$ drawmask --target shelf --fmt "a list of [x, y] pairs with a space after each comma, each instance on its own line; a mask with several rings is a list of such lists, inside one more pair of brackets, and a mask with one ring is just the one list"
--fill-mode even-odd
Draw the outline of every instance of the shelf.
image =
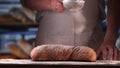
[[8, 24], [4, 23], [0, 23], [0, 28], [2, 29], [15, 30], [27, 30], [29, 28], [35, 28], [36, 27], [37, 29], [38, 25], [39, 24], [33, 24], [35, 23], [31, 24], [27, 24], [15, 23], [6, 23]]
[[11, 35], [15, 34], [14, 35], [16, 34], [27, 35], [35, 35], [37, 31], [0, 31], [0, 34], [4, 34], [5, 35], [6, 34]]

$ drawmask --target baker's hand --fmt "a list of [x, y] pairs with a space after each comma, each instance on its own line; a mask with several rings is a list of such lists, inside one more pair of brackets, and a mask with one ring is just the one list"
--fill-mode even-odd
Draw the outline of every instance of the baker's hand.
[[64, 10], [63, 2], [62, 1], [64, 0], [34, 0], [36, 1], [32, 0], [20, 0], [22, 5], [25, 7], [29, 8], [33, 10], [38, 10], [39, 11], [43, 10], [48, 11], [48, 10], [58, 12], [63, 12]]
[[120, 60], [120, 53], [117, 48], [116, 49], [115, 43], [108, 41], [110, 42], [103, 42], [99, 49], [97, 54], [98, 56], [99, 57], [100, 57], [104, 60]]
[[64, 0], [51, 0], [50, 8], [52, 11], [59, 12], [63, 12], [65, 8], [64, 9], [63, 2], [62, 1]]

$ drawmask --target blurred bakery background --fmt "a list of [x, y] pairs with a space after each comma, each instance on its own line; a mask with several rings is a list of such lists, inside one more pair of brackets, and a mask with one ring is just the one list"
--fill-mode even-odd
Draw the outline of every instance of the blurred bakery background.
[[34, 44], [35, 39], [38, 25], [37, 24], [35, 21], [35, 11], [33, 12], [32, 10], [22, 7], [19, 1], [20, 0], [0, 0], [0, 59], [29, 59], [30, 52]]

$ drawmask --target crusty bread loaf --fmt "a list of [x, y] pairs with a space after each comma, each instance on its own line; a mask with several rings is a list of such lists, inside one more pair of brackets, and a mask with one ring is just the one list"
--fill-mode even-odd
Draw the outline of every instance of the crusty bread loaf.
[[51, 61], [60, 60], [77, 60], [80, 61], [78, 60], [89, 61], [96, 61], [97, 56], [96, 58], [96, 52], [92, 49], [88, 47], [84, 46], [72, 46], [57, 44], [47, 44], [45, 45], [41, 45], [36, 47], [32, 50], [31, 55], [32, 60], [53, 60]]

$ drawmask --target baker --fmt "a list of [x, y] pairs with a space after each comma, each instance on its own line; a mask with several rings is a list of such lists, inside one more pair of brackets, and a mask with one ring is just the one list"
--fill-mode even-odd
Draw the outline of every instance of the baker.
[[[105, 45], [106, 47], [102, 47], [104, 44], [103, 40], [104, 38], [102, 29], [101, 22], [105, 17], [104, 10], [105, 1], [103, 0], [83, 0], [85, 3], [83, 7], [79, 10], [75, 11], [72, 12], [66, 9], [63, 5], [63, 1], [61, 0], [35, 0], [37, 1], [31, 0], [22, 0], [20, 1], [24, 4], [22, 5], [25, 6], [34, 10], [37, 10], [37, 19], [36, 17], [38, 24], [39, 22], [39, 27], [36, 39], [35, 45], [50, 44], [57, 44], [72, 45], [77, 46], [84, 45], [88, 46], [92, 48], [97, 52], [97, 51], [99, 48], [100, 47], [99, 53], [102, 52], [102, 48], [107, 49], [105, 50], [110, 49], [110, 55], [109, 59], [116, 59], [118, 58], [113, 58], [111, 54], [112, 53], [111, 50], [113, 47], [107, 47], [107, 44]], [[105, 51], [104, 55], [103, 59], [106, 59], [105, 53], [107, 52]], [[109, 39], [108, 37], [104, 41]], [[114, 38], [116, 34], [112, 37]], [[113, 35], [108, 35], [106, 36], [111, 36]], [[111, 44], [109, 45], [113, 45], [115, 44]], [[103, 45], [100, 44], [102, 44], [103, 41]], [[101, 45], [101, 48], [100, 46]]]

